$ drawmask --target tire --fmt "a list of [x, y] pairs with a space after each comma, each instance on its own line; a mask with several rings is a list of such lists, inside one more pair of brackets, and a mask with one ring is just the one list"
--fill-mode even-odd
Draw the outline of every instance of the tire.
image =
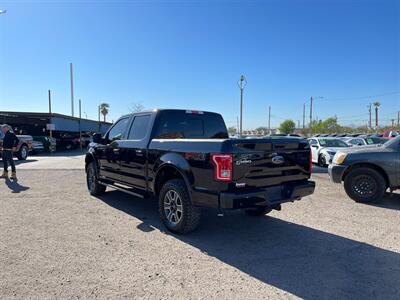
[[247, 215], [252, 216], [262, 216], [267, 214], [271, 212], [272, 210], [271, 208], [267, 206], [262, 206], [264, 207], [259, 207], [250, 209], [246, 209], [245, 212]]
[[27, 146], [26, 145], [22, 145], [19, 150], [17, 154], [17, 158], [20, 160], [26, 160], [28, 156], [28, 151], [29, 151]]
[[88, 189], [91, 195], [96, 196], [98, 196], [105, 193], [106, 189], [106, 186], [99, 183], [97, 179], [97, 175], [96, 166], [94, 162], [92, 162], [88, 164], [86, 172], [87, 186]]
[[196, 229], [199, 223], [201, 213], [199, 208], [193, 206], [188, 192], [185, 183], [182, 179], [173, 179], [168, 181], [163, 185], [159, 194], [159, 211], [161, 219], [163, 223], [169, 231], [180, 234], [184, 234]]
[[327, 166], [326, 159], [325, 155], [324, 154], [320, 154], [322, 155], [319, 155], [318, 160], [318, 165], [321, 167], [325, 167]]
[[376, 202], [380, 202], [383, 198], [387, 188], [386, 182], [384, 178], [380, 173], [375, 170], [371, 168], [366, 167], [363, 167], [352, 170], [345, 178], [344, 183], [344, 187], [347, 194], [350, 198], [357, 202], [366, 203]]

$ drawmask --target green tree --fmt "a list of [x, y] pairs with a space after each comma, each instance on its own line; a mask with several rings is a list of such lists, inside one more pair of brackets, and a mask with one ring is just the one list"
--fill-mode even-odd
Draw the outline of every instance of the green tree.
[[279, 131], [282, 133], [287, 134], [293, 133], [295, 129], [296, 125], [294, 121], [289, 119], [282, 122], [279, 127]]
[[236, 127], [232, 127], [234, 126], [228, 128], [229, 135], [230, 134], [236, 134], [237, 132], [237, 131]]
[[106, 117], [109, 112], [109, 107], [110, 107], [108, 103], [101, 103], [99, 109], [101, 113], [103, 116], [104, 122], [106, 122]]

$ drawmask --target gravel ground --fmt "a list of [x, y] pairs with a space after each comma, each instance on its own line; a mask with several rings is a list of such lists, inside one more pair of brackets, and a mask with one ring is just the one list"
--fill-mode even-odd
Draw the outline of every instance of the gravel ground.
[[298, 202], [283, 205], [281, 212], [274, 211], [267, 217], [253, 218], [239, 212], [231, 212], [222, 217], [217, 217], [214, 211], [204, 211], [201, 225], [196, 232], [186, 236], [173, 235], [165, 231], [158, 218], [156, 201], [152, 199], [140, 199], [115, 191], [110, 191], [100, 198], [91, 197], [86, 191], [84, 172], [73, 168], [67, 163], [65, 169], [45, 170], [37, 166], [32, 170], [27, 167], [20, 170], [18, 184], [8, 181], [0, 180], [0, 299], [17, 298], [136, 298], [155, 299], [176, 298], [200, 299], [220, 298], [242, 299], [291, 298], [320, 299], [344, 298], [363, 299], [400, 299], [400, 194], [389, 197], [379, 206], [356, 204], [346, 196], [341, 186], [330, 183], [325, 170], [318, 169], [314, 177], [317, 182], [317, 193]]

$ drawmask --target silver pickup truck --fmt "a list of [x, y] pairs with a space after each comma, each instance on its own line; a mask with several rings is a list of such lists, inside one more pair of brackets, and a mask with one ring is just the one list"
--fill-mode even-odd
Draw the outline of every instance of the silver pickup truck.
[[376, 202], [381, 200], [388, 189], [392, 191], [400, 188], [400, 135], [382, 145], [369, 146], [344, 149], [336, 153], [331, 164], [328, 169], [331, 180], [336, 183], [344, 182], [344, 188], [349, 197], [358, 202]]

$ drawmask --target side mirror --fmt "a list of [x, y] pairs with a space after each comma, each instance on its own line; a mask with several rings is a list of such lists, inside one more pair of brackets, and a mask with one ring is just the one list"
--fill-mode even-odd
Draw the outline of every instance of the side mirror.
[[360, 143], [357, 143], [358, 146], [362, 146], [364, 144]]
[[316, 148], [318, 148], [318, 145], [311, 145], [311, 147]]
[[104, 143], [104, 140], [101, 133], [94, 133], [92, 139], [93, 137], [93, 142], [96, 143], [100, 144]]

